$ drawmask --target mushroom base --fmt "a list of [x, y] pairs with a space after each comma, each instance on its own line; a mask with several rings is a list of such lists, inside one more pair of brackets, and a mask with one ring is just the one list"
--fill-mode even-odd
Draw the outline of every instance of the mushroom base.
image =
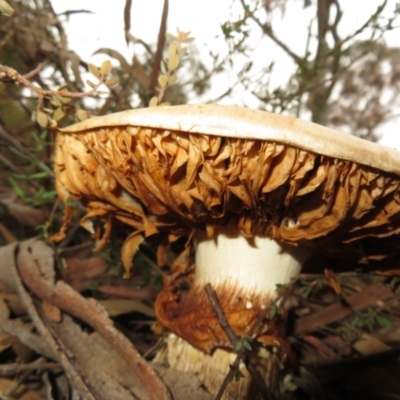
[[[170, 334], [165, 348], [158, 353], [154, 361], [168, 364], [170, 368], [180, 371], [191, 373], [197, 376], [211, 395], [215, 396], [220, 389], [237, 355], [230, 350], [219, 348], [209, 355], [195, 348], [184, 340], [173, 334]], [[269, 390], [276, 398], [280, 398], [279, 394], [295, 389], [292, 383], [291, 375], [285, 370], [282, 351], [280, 345], [266, 348], [262, 346], [253, 346], [253, 350], [247, 358], [247, 362], [251, 362], [255, 367]], [[246, 400], [260, 400], [264, 398], [242, 361], [239, 367], [241, 375], [240, 379], [231, 381], [224, 390], [223, 400], [241, 399]]]
[[[160, 355], [157, 360], [166, 359], [172, 368], [196, 374], [213, 395], [217, 394], [222, 383], [236, 357], [232, 343], [222, 326], [222, 313], [236, 336], [246, 336], [251, 332], [251, 351], [246, 353], [246, 358], [259, 372], [261, 378], [274, 394], [284, 391], [284, 379], [283, 366], [294, 361], [289, 344], [285, 340], [285, 318], [284, 305], [279, 303], [280, 311], [271, 318], [269, 312], [261, 322], [257, 320], [266, 308], [272, 311], [277, 294], [276, 284], [286, 284], [297, 275], [307, 254], [300, 249], [291, 246], [283, 245], [266, 237], [245, 238], [236, 230], [215, 229], [213, 238], [208, 238], [206, 233], [200, 232], [194, 237], [196, 268], [173, 267], [171, 273], [165, 279], [163, 289], [158, 296], [155, 306], [158, 322], [171, 332], [164, 356]], [[243, 372], [245, 377], [229, 387], [232, 395], [227, 395], [225, 399], [256, 399], [255, 382], [247, 372]], [[205, 290], [209, 282], [216, 293], [220, 310], [213, 305]]]
[[[158, 320], [165, 328], [183, 338], [197, 348], [208, 354], [218, 347], [231, 347], [232, 344], [220, 324], [203, 286], [191, 285], [192, 276], [181, 276], [176, 285], [166, 286], [157, 297], [155, 308]], [[230, 285], [215, 287], [220, 306], [232, 329], [236, 335], [246, 335], [265, 307], [272, 303], [272, 299], [270, 295], [262, 296], [252, 295], [233, 290]], [[268, 337], [270, 341], [282, 342], [282, 347], [287, 347], [282, 339], [285, 335], [285, 323], [283, 315], [277, 315], [272, 319], [266, 319], [256, 331], [256, 336]]]

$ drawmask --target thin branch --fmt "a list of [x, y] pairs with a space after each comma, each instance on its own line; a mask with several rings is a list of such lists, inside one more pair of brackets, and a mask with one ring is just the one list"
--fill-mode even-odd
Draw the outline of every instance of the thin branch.
[[60, 364], [53, 362], [35, 362], [37, 361], [26, 364], [17, 363], [1, 364], [0, 367], [0, 376], [13, 375], [19, 373], [23, 371], [46, 370], [53, 370], [57, 371], [62, 370], [62, 366]]
[[130, 14], [131, 15], [132, 0], [126, 0], [124, 10], [124, 25], [125, 35], [125, 39], [127, 46], [129, 43], [129, 39], [128, 34], [131, 26], [130, 22], [131, 22]]
[[153, 69], [151, 77], [149, 91], [151, 96], [155, 95], [157, 82], [159, 74], [162, 58], [163, 50], [165, 45], [166, 37], [167, 21], [169, 4], [169, 0], [164, 0], [164, 4], [163, 9], [158, 38], [157, 48], [153, 65]]
[[36, 75], [42, 70], [43, 66], [43, 64], [41, 63], [39, 63], [36, 68], [35, 68], [31, 71], [23, 76], [23, 78], [27, 79], [31, 79], [32, 77]]
[[[210, 283], [205, 284], [205, 290], [212, 306], [213, 310], [217, 317], [219, 324], [227, 335], [233, 346], [236, 344], [237, 338], [226, 317], [221, 307], [217, 297]], [[227, 387], [239, 370], [240, 361], [246, 356], [246, 350], [243, 345], [238, 352], [236, 358], [224, 380], [214, 400], [220, 400]], [[256, 384], [264, 399], [268, 400], [272, 400], [271, 394], [260, 374], [254, 365], [250, 362], [245, 362], [246, 367], [251, 375], [253, 380]], [[257, 329], [263, 322], [269, 309], [266, 307], [260, 314], [248, 333], [248, 337], [252, 337]]]
[[368, 20], [355, 31], [354, 32], [343, 39], [342, 38], [341, 44], [343, 44], [347, 42], [364, 31], [370, 24], [373, 20], [374, 20], [380, 15], [387, 4], [387, 0], [384, 0], [382, 4], [378, 6], [374, 14], [372, 14]]
[[224, 314], [217, 297], [212, 287], [208, 282], [205, 286], [205, 290], [208, 296], [210, 302], [212, 306], [213, 310], [217, 317], [219, 323], [227, 335], [233, 346], [237, 340], [237, 338], [228, 321]]
[[37, 86], [33, 84], [27, 79], [22, 75], [12, 68], [0, 64], [0, 79], [4, 79], [6, 77], [23, 85], [38, 94], [39, 97], [43, 98], [43, 97], [56, 95], [64, 97], [77, 98], [81, 98], [89, 96], [93, 94], [97, 91], [100, 86], [104, 84], [104, 75], [100, 74], [98, 83], [96, 83], [92, 89], [86, 92], [79, 93], [66, 91], [60, 91], [44, 90]]
[[[248, 15], [261, 29], [261, 30], [283, 50], [298, 64], [302, 62], [302, 58], [289, 49], [289, 47], [274, 35], [271, 25], [261, 23], [258, 18], [255, 17], [254, 13], [249, 13]], [[240, 0], [241, 3], [244, 10], [245, 10], [246, 6], [244, 0]]]

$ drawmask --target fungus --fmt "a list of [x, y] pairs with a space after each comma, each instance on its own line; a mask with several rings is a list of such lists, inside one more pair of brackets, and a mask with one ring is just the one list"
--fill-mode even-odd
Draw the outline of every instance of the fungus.
[[[217, 392], [235, 357], [230, 340], [221, 327], [204, 289], [209, 282], [215, 290], [223, 312], [237, 337], [246, 335], [260, 313], [276, 300], [276, 286], [286, 284], [296, 277], [310, 252], [319, 252], [360, 260], [386, 256], [388, 246], [399, 239], [400, 225], [400, 152], [311, 123], [288, 117], [238, 107], [209, 105], [187, 105], [133, 110], [90, 119], [61, 130], [57, 137], [55, 164], [57, 190], [64, 203], [70, 198], [80, 200], [88, 211], [81, 224], [92, 231], [91, 219], [98, 216], [104, 223], [104, 234], [97, 247], [102, 249], [110, 236], [113, 223], [121, 222], [133, 228], [122, 249], [122, 259], [128, 272], [133, 254], [144, 239], [158, 233], [164, 238], [158, 252], [160, 260], [167, 245], [181, 237], [188, 237], [187, 247], [174, 263], [156, 302], [156, 311], [159, 323], [171, 332], [167, 346], [158, 359], [166, 358], [172, 367], [197, 374], [212, 394]], [[285, 390], [284, 365], [290, 351], [284, 339], [285, 328], [281, 317], [266, 318], [255, 333], [250, 358], [271, 390], [276, 394]], [[229, 387], [224, 398], [253, 398], [251, 377], [244, 370], [245, 377]], [[190, 253], [195, 253], [193, 266], [190, 261]]]

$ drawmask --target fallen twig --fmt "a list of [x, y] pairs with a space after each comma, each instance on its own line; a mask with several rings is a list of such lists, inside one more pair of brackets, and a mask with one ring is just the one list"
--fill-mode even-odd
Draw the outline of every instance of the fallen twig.
[[37, 296], [55, 306], [82, 320], [93, 328], [106, 340], [112, 345], [130, 366], [133, 374], [137, 375], [142, 384], [143, 388], [147, 393], [147, 398], [157, 400], [169, 400], [170, 396], [167, 389], [155, 372], [140, 355], [129, 340], [116, 328], [103, 307], [93, 299], [86, 299], [79, 294], [63, 281], [54, 282], [54, 254], [51, 248], [41, 241], [31, 240], [20, 244], [17, 262], [22, 279]]
[[[251, 362], [246, 362], [244, 359], [246, 353], [246, 349], [243, 345], [237, 353], [237, 356], [222, 384], [214, 400], [220, 400], [227, 386], [239, 371], [239, 366], [241, 361], [244, 360], [246, 367], [257, 386], [260, 392], [266, 400], [272, 399], [272, 396], [269, 390], [261, 376], [255, 367]], [[217, 297], [209, 282], [205, 287], [206, 292], [219, 323], [227, 335], [233, 346], [236, 344], [237, 338], [226, 317], [220, 305]], [[247, 336], [252, 337], [256, 330], [262, 323], [268, 311], [267, 307], [259, 316], [249, 331]]]
[[13, 375], [19, 373], [23, 371], [46, 370], [56, 370], [54, 371], [62, 370], [62, 366], [58, 363], [52, 362], [44, 362], [46, 361], [36, 362], [37, 361], [26, 364], [18, 363], [0, 364], [0, 376]]

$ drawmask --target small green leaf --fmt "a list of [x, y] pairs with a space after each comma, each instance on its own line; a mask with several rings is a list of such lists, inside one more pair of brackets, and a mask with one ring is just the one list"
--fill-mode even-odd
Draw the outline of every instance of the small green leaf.
[[88, 119], [88, 114], [85, 110], [81, 109], [77, 109], [76, 112], [76, 117], [77, 117], [79, 121], [83, 121], [87, 119]]
[[88, 63], [88, 66], [89, 72], [97, 78], [100, 78], [100, 72], [98, 68], [94, 65], [90, 63]]
[[110, 78], [105, 81], [105, 85], [108, 87], [110, 87], [114, 86], [119, 83], [119, 78], [117, 77], [112, 77]]
[[87, 85], [88, 85], [93, 88], [95, 88], [96, 85], [92, 82], [89, 80], [86, 81]]
[[23, 190], [16, 182], [12, 177], [8, 177], [8, 180], [13, 189], [18, 196], [22, 199], [26, 198], [25, 197], [25, 194]]
[[171, 85], [176, 83], [178, 79], [177, 75], [176, 74], [173, 74], [169, 77], [168, 81], [168, 85]]
[[384, 316], [380, 315], [377, 316], [377, 321], [380, 327], [390, 328], [394, 327], [393, 326], [390, 320]]
[[159, 75], [158, 80], [159, 84], [163, 87], [167, 85], [168, 83], [168, 77], [165, 75]]
[[237, 353], [238, 352], [239, 352], [242, 347], [242, 342], [239, 338], [234, 345], [233, 350], [233, 351]]
[[149, 107], [156, 107], [158, 104], [158, 100], [157, 96], [153, 96], [155, 97], [152, 97], [149, 103]]
[[48, 115], [41, 111], [38, 111], [36, 114], [36, 120], [39, 125], [43, 128], [47, 127], [48, 123], [49, 123], [49, 119]]
[[61, 105], [61, 103], [59, 99], [55, 96], [53, 96], [50, 101], [51, 104], [56, 107], [60, 107]]
[[186, 47], [184, 47], [178, 51], [178, 55], [181, 59], [182, 58], [187, 55], [187, 51], [188, 52]]
[[178, 68], [180, 60], [178, 55], [177, 54], [173, 54], [169, 57], [168, 64], [168, 69], [171, 71], [175, 70]]
[[26, 160], [32, 161], [30, 157], [24, 154], [15, 148], [16, 147], [9, 146], [8, 149], [13, 153]]
[[169, 33], [167, 33], [166, 36], [168, 42], [173, 42], [177, 40], [177, 37]]
[[53, 114], [53, 118], [55, 121], [59, 121], [60, 120], [65, 116], [65, 112], [62, 107], [58, 107], [54, 112]]
[[48, 172], [39, 172], [37, 173], [33, 174], [23, 177], [27, 180], [42, 179], [50, 177]]
[[178, 52], [180, 47], [179, 46], [177, 43], [171, 43], [168, 47], [168, 58], [170, 58], [174, 55], [177, 55]]
[[243, 342], [243, 347], [249, 351], [253, 350], [252, 349], [252, 348], [249, 342], [245, 340]]
[[235, 381], [238, 381], [242, 378], [244, 378], [244, 374], [239, 370], [235, 375], [234, 379], [235, 377]]
[[167, 71], [167, 66], [165, 62], [166, 61], [161, 61], [160, 68], [160, 69], [163, 74], [166, 74], [168, 70]]
[[72, 100], [72, 98], [63, 96], [61, 98], [60, 96], [60, 100], [63, 104], [70, 103]]
[[100, 71], [103, 76], [104, 76], [110, 73], [112, 69], [112, 65], [110, 60], [106, 60], [102, 63]]

